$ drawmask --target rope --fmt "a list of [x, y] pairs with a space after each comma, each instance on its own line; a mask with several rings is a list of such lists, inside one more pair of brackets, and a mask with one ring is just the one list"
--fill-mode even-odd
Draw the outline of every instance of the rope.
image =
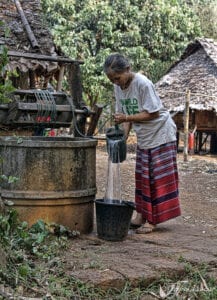
[[36, 122], [40, 123], [44, 123], [46, 124], [52, 121], [56, 121], [57, 113], [56, 109], [56, 105], [55, 100], [53, 96], [49, 91], [45, 90], [46, 91], [40, 90], [35, 90], [34, 93], [35, 96], [37, 101], [36, 100], [38, 110], [37, 113], [36, 118]]
[[55, 121], [56, 119], [57, 114], [56, 109], [56, 105], [53, 95], [48, 91], [43, 91], [44, 93], [45, 101], [47, 104], [48, 109], [47, 114], [47, 119], [48, 123], [50, 121]]
[[105, 122], [95, 134], [96, 135], [90, 136], [84, 135], [79, 129], [77, 125], [75, 112], [75, 108], [73, 103], [70, 97], [67, 97], [67, 99], [71, 106], [72, 110], [72, 117], [73, 125], [74, 127], [81, 137], [88, 138], [96, 139], [95, 138], [95, 137], [101, 128], [102, 129], [104, 127], [107, 121], [108, 120], [112, 118], [113, 117], [109, 117]]
[[[53, 122], [56, 121], [57, 115], [56, 105], [55, 100], [52, 94], [47, 90], [36, 90], [35, 89], [34, 94], [36, 98], [37, 108], [38, 110], [36, 116], [36, 123], [41, 125], [41, 130], [43, 131], [49, 122]], [[75, 107], [70, 97], [66, 97], [71, 107], [72, 113], [72, 123], [74, 127], [78, 133], [81, 137], [90, 138], [94, 138], [94, 137], [97, 133], [93, 136], [88, 136], [83, 134], [78, 128], [76, 120]], [[106, 122], [100, 128], [100, 129], [104, 127]], [[108, 121], [110, 118], [109, 116]]]

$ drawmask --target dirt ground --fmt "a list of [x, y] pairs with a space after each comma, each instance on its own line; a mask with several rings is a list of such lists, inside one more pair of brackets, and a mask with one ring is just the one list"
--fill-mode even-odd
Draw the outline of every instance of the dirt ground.
[[[193, 264], [207, 264], [210, 274], [217, 279], [217, 160], [217, 156], [205, 155], [202, 156], [190, 155], [187, 162], [183, 162], [183, 153], [178, 153], [178, 161], [180, 184], [180, 196], [182, 216], [159, 225], [157, 231], [147, 235], [142, 234], [138, 235], [132, 230], [130, 230], [126, 239], [121, 242], [111, 242], [97, 238], [96, 225], [93, 234], [81, 236], [78, 241], [72, 241], [70, 249], [65, 257], [67, 268], [66, 272], [71, 275], [81, 280], [104, 288], [115, 287], [120, 288], [128, 279], [132, 285], [136, 285], [142, 280], [146, 282], [150, 282], [157, 279], [165, 272], [168, 276], [184, 272], [184, 262], [189, 262]], [[135, 157], [135, 144], [133, 138], [128, 144], [128, 148], [127, 159], [121, 165], [121, 192], [123, 200], [134, 201], [134, 179]], [[99, 143], [97, 149], [97, 164], [96, 168], [97, 188], [97, 193], [96, 198], [103, 198], [105, 194], [108, 158], [104, 141]]]
[[[180, 196], [182, 211], [182, 217], [189, 223], [205, 223], [211, 225], [217, 224], [217, 155], [189, 155], [187, 163], [183, 161], [183, 153], [179, 152], [178, 157], [179, 176], [180, 184]], [[121, 188], [122, 200], [134, 201], [134, 180], [135, 158], [135, 138], [133, 136], [128, 142], [128, 147], [127, 160], [120, 164], [121, 172]], [[103, 198], [105, 194], [108, 159], [105, 144], [104, 142], [99, 142], [97, 150], [97, 190], [98, 188], [97, 198]]]

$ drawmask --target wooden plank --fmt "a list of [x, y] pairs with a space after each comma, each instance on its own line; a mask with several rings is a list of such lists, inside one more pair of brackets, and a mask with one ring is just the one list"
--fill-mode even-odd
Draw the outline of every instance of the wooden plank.
[[[69, 58], [58, 56], [51, 56], [39, 54], [33, 53], [22, 52], [16, 51], [12, 51], [12, 50], [7, 52], [8, 56], [15, 57], [19, 57], [29, 59], [34, 59], [44, 61], [62, 62], [64, 63], [75, 64], [75, 63], [79, 64], [83, 64], [85, 62], [78, 60], [74, 60]], [[0, 52], [1, 54], [1, 50]]]
[[91, 118], [88, 130], [87, 131], [87, 136], [92, 136], [94, 133], [98, 123], [98, 121], [101, 115], [104, 105], [97, 104], [93, 107], [94, 115], [91, 116]]
[[[20, 102], [16, 102], [16, 104], [14, 104], [18, 110], [25, 110], [34, 111], [38, 111], [38, 106], [36, 102], [34, 103], [28, 103]], [[72, 110], [72, 106], [70, 105], [56, 105], [55, 107], [56, 111], [63, 112], [71, 112]], [[40, 110], [49, 110], [49, 108], [53, 108], [52, 104], [51, 106], [42, 104], [41, 106], [40, 104]], [[8, 110], [9, 108], [8, 104], [0, 104], [0, 110]], [[82, 114], [86, 113], [84, 110], [80, 109], [76, 109], [73, 111], [77, 114]], [[92, 111], [88, 112], [91, 114], [95, 114], [96, 113]]]
[[213, 111], [195, 111], [195, 123], [197, 124], [198, 128], [207, 128], [212, 130], [213, 129], [217, 129], [217, 116], [215, 112]]
[[[51, 104], [40, 104], [40, 111], [50, 111], [55, 109], [56, 111], [61, 112], [71, 112], [72, 110], [71, 106], [69, 105], [55, 105], [55, 106]], [[39, 110], [39, 104], [35, 103], [24, 103], [20, 102], [18, 103], [17, 104], [17, 108], [20, 110], [37, 111]], [[82, 112], [83, 114], [83, 111]]]
[[[24, 95], [36, 95], [34, 94], [38, 91], [40, 92], [41, 91], [43, 92], [43, 90], [37, 90], [32, 89], [28, 90], [26, 90], [20, 89], [15, 91], [11, 94]], [[66, 98], [67, 96], [68, 95], [63, 92], [51, 92], [50, 94], [54, 96], [62, 96]]]
[[3, 110], [8, 110], [8, 104], [0, 104], [0, 109]]
[[66, 127], [70, 127], [71, 122], [57, 122], [59, 121], [51, 122], [41, 122], [29, 121], [25, 121], [21, 120], [23, 121], [14, 121], [13, 123], [7, 124], [6, 125], [10, 127], [14, 127], [31, 126], [43, 125], [43, 126], [48, 128], [53, 127], [53, 128]]

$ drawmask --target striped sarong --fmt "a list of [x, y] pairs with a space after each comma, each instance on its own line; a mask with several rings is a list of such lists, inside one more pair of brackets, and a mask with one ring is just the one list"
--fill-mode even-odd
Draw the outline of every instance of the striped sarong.
[[164, 144], [155, 148], [146, 150], [137, 148], [136, 158], [135, 183], [135, 199], [137, 212], [142, 214], [143, 218], [152, 224], [158, 224], [181, 215], [181, 213], [178, 195], [178, 174], [176, 157], [177, 151], [176, 146], [176, 142], [169, 142], [171, 143]]

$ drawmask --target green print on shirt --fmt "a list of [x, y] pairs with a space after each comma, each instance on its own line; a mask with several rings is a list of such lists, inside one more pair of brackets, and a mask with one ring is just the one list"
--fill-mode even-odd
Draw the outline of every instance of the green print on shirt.
[[123, 108], [123, 111], [129, 115], [133, 115], [134, 114], [139, 113], [138, 104], [138, 100], [136, 98], [130, 99], [130, 98], [128, 99], [122, 99], [120, 100]]

